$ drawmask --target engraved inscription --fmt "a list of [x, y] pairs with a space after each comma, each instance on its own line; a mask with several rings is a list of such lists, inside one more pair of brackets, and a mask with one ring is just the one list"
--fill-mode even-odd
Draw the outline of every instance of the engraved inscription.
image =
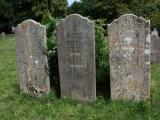
[[[86, 101], [93, 101], [96, 99], [96, 95], [95, 90], [96, 92], [95, 81], [95, 53], [94, 32], [94, 24], [88, 20], [88, 19], [76, 14], [74, 14], [69, 16], [65, 19], [61, 21], [57, 28], [58, 48], [59, 69], [60, 73], [61, 91], [61, 93], [62, 97], [67, 96], [76, 99]], [[88, 94], [86, 88], [90, 88], [92, 91]]]

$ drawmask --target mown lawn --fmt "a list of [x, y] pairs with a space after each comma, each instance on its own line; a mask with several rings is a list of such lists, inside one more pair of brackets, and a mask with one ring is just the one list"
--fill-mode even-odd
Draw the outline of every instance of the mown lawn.
[[61, 99], [57, 98], [53, 90], [49, 95], [42, 98], [38, 98], [30, 97], [21, 93], [19, 89], [19, 83], [17, 69], [15, 53], [15, 40], [10, 36], [5, 40], [0, 39], [0, 120], [160, 120], [160, 65], [153, 65], [151, 70], [152, 74], [151, 89], [151, 106], [149, 106], [148, 102], [144, 102], [118, 101], [113, 101], [107, 100], [102, 97], [97, 97], [97, 101], [93, 103], [86, 103], [73, 101], [69, 99]]

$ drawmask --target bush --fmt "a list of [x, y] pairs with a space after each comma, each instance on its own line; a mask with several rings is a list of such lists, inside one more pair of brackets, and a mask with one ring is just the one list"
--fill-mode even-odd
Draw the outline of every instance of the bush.
[[102, 80], [102, 82], [106, 81], [107, 78], [109, 78], [109, 61], [108, 57], [109, 59], [108, 50], [109, 52], [108, 44], [107, 35], [106, 35], [107, 33], [104, 28], [106, 26], [105, 21], [105, 19], [97, 19], [99, 20], [95, 20], [95, 32], [96, 48], [96, 76], [97, 82], [101, 82]]
[[[108, 45], [107, 38], [105, 33], [107, 33], [103, 27], [105, 26], [104, 21], [105, 23], [105, 20], [99, 19], [100, 20], [95, 20], [95, 30], [96, 52], [96, 66], [97, 82], [100, 82], [106, 80], [106, 79], [109, 75], [109, 71], [108, 56]], [[48, 36], [47, 43], [47, 52], [49, 64], [50, 70], [50, 76], [51, 86], [52, 84], [57, 91], [59, 96], [60, 86], [59, 74], [58, 67], [58, 61], [57, 48], [55, 32], [56, 26], [60, 21], [60, 19], [51, 18], [49, 14], [47, 15], [49, 19], [50, 20], [46, 20], [46, 16], [44, 20], [48, 22], [45, 24], [47, 28], [47, 38]], [[44, 24], [44, 21], [43, 22]]]
[[56, 27], [60, 20], [60, 19], [55, 18], [51, 16], [51, 14], [47, 11], [46, 11], [43, 16], [42, 23], [45, 24], [47, 31], [47, 40], [46, 53], [48, 57], [49, 66], [49, 70], [50, 80], [51, 86], [54, 86], [54, 89], [56, 90], [58, 97], [60, 94], [60, 84], [59, 77], [58, 60], [57, 48], [56, 41], [56, 35], [55, 31]]

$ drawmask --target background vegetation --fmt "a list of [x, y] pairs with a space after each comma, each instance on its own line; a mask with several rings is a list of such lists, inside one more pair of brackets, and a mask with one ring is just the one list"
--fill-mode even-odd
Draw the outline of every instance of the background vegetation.
[[43, 18], [43, 16], [46, 12], [46, 10], [50, 12], [50, 13], [56, 17], [63, 17], [67, 15], [67, 0], [0, 0], [0, 33], [3, 31], [7, 33], [10, 33], [11, 31], [11, 27], [13, 26], [17, 26], [17, 24], [18, 24], [24, 20], [29, 19], [33, 19], [39, 22], [41, 22]]
[[160, 17], [160, 0], [81, 0], [81, 2], [74, 2], [69, 8], [69, 13], [79, 13], [85, 16], [89, 16], [94, 19], [98, 19], [101, 18], [106, 19], [106, 23], [109, 23], [123, 14], [130, 13], [134, 14], [138, 16], [141, 16], [147, 19], [151, 20], [151, 22], [152, 28], [156, 27], [159, 31], [160, 29], [160, 21], [159, 23]]
[[4, 31], [8, 33], [11, 31], [11, 26], [15, 26], [19, 23], [26, 19], [33, 19], [39, 22], [42, 22], [43, 16], [47, 12], [45, 11], [49, 11], [52, 16], [56, 18], [62, 18], [72, 13], [78, 13], [84, 16], [88, 16], [91, 18], [96, 20], [101, 18], [106, 19], [106, 23], [110, 23], [113, 19], [117, 18], [121, 15], [127, 13], [131, 13], [135, 14], [139, 16], [142, 16], [147, 19], [150, 19], [151, 21], [152, 28], [156, 27], [160, 32], [160, 21], [159, 23], [160, 15], [160, 0], [80, 0], [80, 2], [75, 2], [70, 6], [68, 6], [67, 1], [68, 0], [0, 0], [0, 34], [3, 30]]

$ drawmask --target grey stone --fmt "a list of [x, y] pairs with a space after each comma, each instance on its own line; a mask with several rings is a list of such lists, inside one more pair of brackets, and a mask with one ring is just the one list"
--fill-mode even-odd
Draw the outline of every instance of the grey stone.
[[1, 34], [1, 38], [4, 39], [6, 39], [6, 35], [5, 32], [2, 32]]
[[13, 25], [11, 28], [11, 33], [15, 33], [14, 32], [15, 27]]
[[59, 69], [60, 74], [61, 92], [61, 96], [64, 97], [69, 97], [82, 101], [86, 101], [91, 102], [96, 100], [96, 82], [95, 61], [95, 38], [94, 23], [92, 22], [88, 19], [77, 14], [72, 14], [67, 17], [61, 21], [57, 28], [57, 37], [58, 49]]
[[160, 37], [158, 35], [158, 31], [155, 29], [154, 29], [151, 34], [151, 63], [154, 64], [160, 64]]
[[41, 25], [41, 24], [36, 22], [32, 20], [27, 20], [19, 24], [15, 29], [16, 45], [16, 49], [17, 61], [19, 70], [20, 88], [23, 92], [29, 95], [34, 96], [41, 96], [45, 94], [49, 93], [50, 89], [50, 85], [48, 73], [48, 62], [47, 57], [44, 53], [44, 47], [46, 44], [46, 30], [45, 26]]
[[140, 100], [149, 99], [150, 93], [150, 40], [150, 21], [147, 21], [144, 19], [131, 14], [126, 14], [119, 17], [120, 18], [114, 20], [111, 24], [108, 24], [109, 44], [110, 69], [111, 94], [111, 99], [114, 100], [120, 99], [125, 100], [134, 100], [138, 101]]

